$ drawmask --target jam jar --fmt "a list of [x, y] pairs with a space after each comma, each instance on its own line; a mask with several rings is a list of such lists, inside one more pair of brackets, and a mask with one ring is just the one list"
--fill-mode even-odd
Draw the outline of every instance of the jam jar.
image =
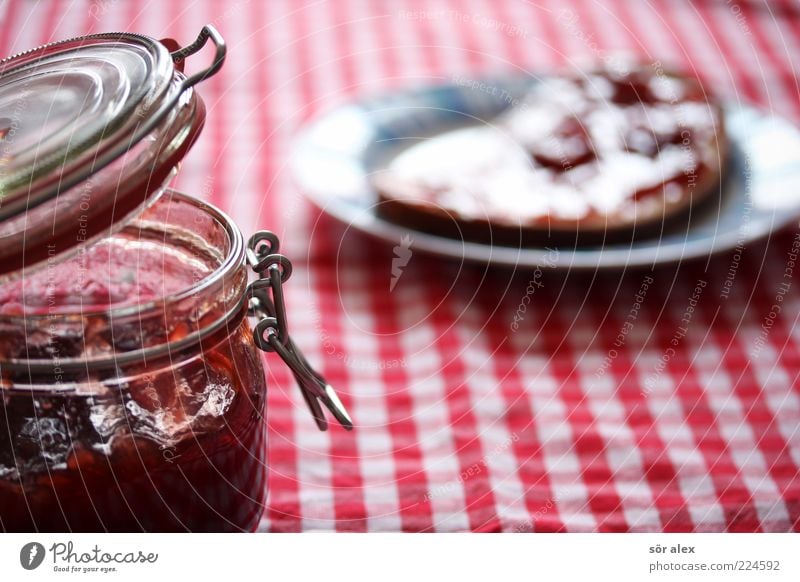
[[[250, 531], [256, 529], [265, 504], [267, 470], [265, 409], [266, 385], [260, 351], [275, 352], [290, 367], [320, 429], [328, 427], [323, 406], [348, 430], [353, 424], [335, 393], [302, 355], [289, 335], [282, 286], [291, 274], [291, 262], [279, 252], [279, 240], [267, 230], [256, 233], [247, 241], [227, 215], [198, 199], [170, 190], [168, 184], [203, 126], [206, 111], [194, 86], [221, 68], [226, 53], [224, 40], [208, 25], [189, 46], [130, 33], [97, 34], [49, 44], [0, 61], [0, 493], [0, 531]], [[186, 59], [210, 42], [213, 47], [213, 64], [192, 75], [183, 72]]]

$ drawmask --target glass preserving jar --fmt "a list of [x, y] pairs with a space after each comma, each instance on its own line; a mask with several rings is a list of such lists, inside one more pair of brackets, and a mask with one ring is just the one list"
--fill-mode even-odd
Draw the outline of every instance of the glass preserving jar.
[[[166, 188], [203, 124], [206, 110], [192, 85], [216, 72], [225, 60], [225, 43], [216, 31], [207, 25], [194, 43], [182, 49], [172, 40], [159, 41], [135, 34], [99, 34], [51, 44], [0, 61], [0, 486], [0, 529], [7, 531], [252, 531], [260, 520], [266, 497], [266, 384], [259, 350], [276, 352], [291, 368], [320, 429], [327, 427], [321, 403], [349, 430], [353, 425], [331, 387], [310, 366], [289, 337], [282, 286], [291, 274], [291, 263], [279, 253], [278, 240], [268, 231], [257, 232], [247, 243], [234, 223], [213, 206]], [[183, 74], [184, 59], [202, 48], [210, 38], [215, 47], [214, 64], [193, 76]]]

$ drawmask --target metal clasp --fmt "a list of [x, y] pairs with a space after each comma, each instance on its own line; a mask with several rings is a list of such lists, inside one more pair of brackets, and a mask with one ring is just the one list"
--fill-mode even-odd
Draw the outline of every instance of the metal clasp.
[[227, 51], [225, 41], [216, 29], [211, 25], [206, 25], [201, 30], [196, 40], [187, 46], [171, 52], [171, 57], [176, 65], [182, 64], [186, 57], [191, 56], [203, 48], [210, 38], [215, 48], [215, 55], [211, 65], [207, 68], [191, 76], [184, 80], [183, 85], [184, 89], [188, 88], [205, 79], [215, 74], [221, 67], [224, 62]]
[[254, 331], [255, 344], [263, 351], [276, 352], [292, 371], [304, 398], [320, 430], [327, 430], [328, 424], [320, 404], [324, 404], [339, 423], [347, 430], [353, 430], [352, 420], [332, 387], [308, 362], [289, 335], [283, 291], [283, 284], [291, 277], [292, 265], [288, 258], [279, 254], [279, 240], [275, 234], [269, 231], [258, 231], [249, 239], [246, 252], [248, 264], [258, 277], [247, 286], [248, 314], [258, 319]]

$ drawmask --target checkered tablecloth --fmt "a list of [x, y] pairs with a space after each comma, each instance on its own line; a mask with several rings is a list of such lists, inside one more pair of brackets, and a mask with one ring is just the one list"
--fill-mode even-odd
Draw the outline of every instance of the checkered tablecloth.
[[[296, 191], [286, 165], [292, 138], [307, 120], [341, 103], [377, 92], [469, 75], [518, 73], [603, 61], [620, 50], [697, 73], [719, 95], [734, 102], [752, 102], [800, 122], [797, 70], [800, 65], [800, 6], [795, 0], [507, 0], [371, 1], [218, 0], [99, 0], [42, 2], [0, 1], [2, 53], [89, 32], [128, 30], [189, 42], [205, 22], [215, 23], [230, 43], [229, 60], [220, 74], [200, 87], [210, 113], [203, 135], [185, 163], [177, 184], [183, 191], [209, 199], [231, 214], [246, 233], [263, 226], [279, 232], [297, 269], [288, 286], [293, 334], [340, 392], [356, 422], [355, 432], [318, 432], [285, 368], [269, 358], [270, 493], [262, 530], [451, 531], [800, 531], [800, 325], [800, 283], [791, 268], [800, 235], [798, 228], [709, 261], [651, 271], [568, 274], [459, 265], [414, 253], [391, 292], [393, 250], [321, 215]], [[527, 295], [531, 301], [515, 331], [510, 325]]]

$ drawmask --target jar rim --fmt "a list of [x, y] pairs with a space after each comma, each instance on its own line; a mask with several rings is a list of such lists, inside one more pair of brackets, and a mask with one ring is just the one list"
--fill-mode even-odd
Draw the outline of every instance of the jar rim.
[[[164, 194], [181, 203], [187, 203], [209, 216], [220, 226], [229, 243], [225, 255], [212, 271], [196, 282], [177, 291], [138, 303], [120, 306], [87, 310], [76, 313], [7, 314], [1, 317], [7, 322], [23, 325], [32, 321], [85, 316], [106, 318], [109, 322], [133, 316], [145, 317], [149, 313], [163, 312], [167, 313], [178, 304], [194, 296], [200, 296], [245, 263], [245, 241], [241, 231], [227, 214], [208, 202], [172, 189], [166, 189]], [[247, 297], [242, 288], [241, 296], [212, 323], [198, 328], [184, 338], [134, 350], [120, 352], [114, 351], [95, 357], [85, 355], [59, 359], [55, 365], [66, 370], [90, 367], [113, 367], [173, 353], [193, 345], [222, 328], [243, 309]], [[11, 369], [21, 367], [28, 369], [52, 369], [54, 365], [53, 359], [16, 359], [0, 360], [3, 367]]]
[[105, 314], [115, 318], [139, 313], [157, 308], [163, 308], [179, 302], [192, 296], [201, 293], [212, 286], [235, 268], [244, 264], [245, 254], [245, 241], [242, 233], [233, 220], [224, 212], [208, 202], [180, 192], [168, 187], [161, 196], [166, 195], [185, 203], [189, 203], [212, 217], [222, 226], [230, 245], [225, 257], [213, 271], [194, 284], [177, 291], [137, 304], [98, 310], [87, 314]]

